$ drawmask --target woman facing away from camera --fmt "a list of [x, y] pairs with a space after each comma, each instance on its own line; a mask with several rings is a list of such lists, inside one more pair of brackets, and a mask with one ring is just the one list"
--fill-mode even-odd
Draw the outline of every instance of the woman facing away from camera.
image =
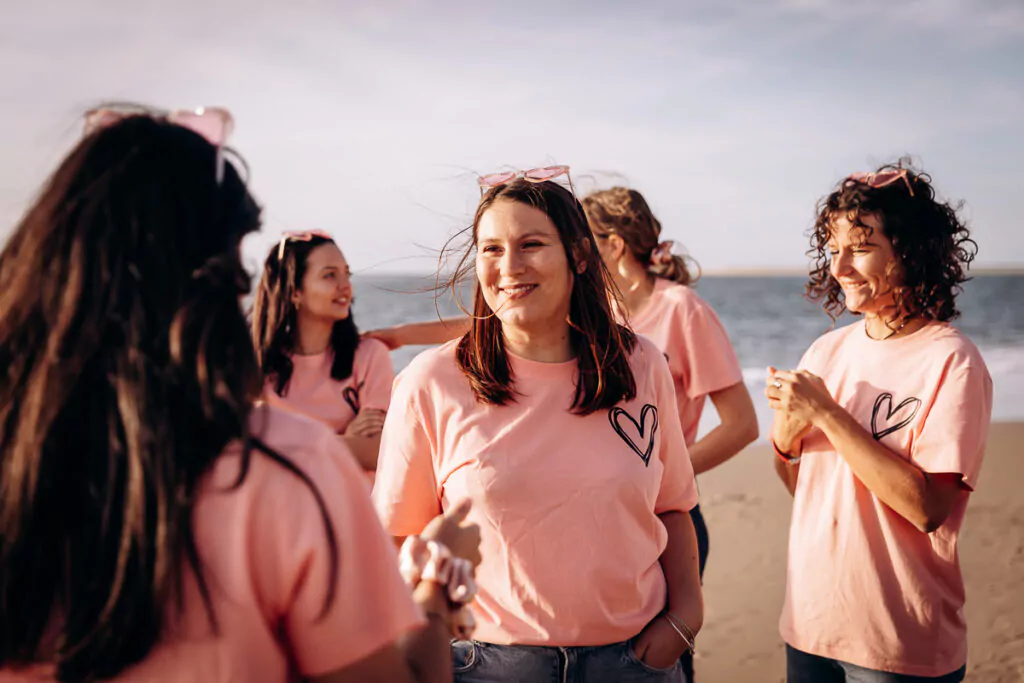
[[[252, 410], [262, 382], [239, 301], [250, 281], [239, 260], [242, 236], [259, 228], [260, 210], [222, 147], [231, 120], [224, 110], [144, 114], [135, 109], [94, 111], [88, 119], [97, 126], [62, 161], [0, 254], [0, 459], [0, 681], [348, 681], [444, 681], [452, 678], [448, 628], [453, 605], [440, 581], [420, 579], [411, 594], [400, 574], [393, 542], [378, 523], [360, 470], [333, 432], [314, 421], [268, 407]], [[473, 556], [478, 530], [463, 524], [465, 506], [427, 524], [423, 536]]]
[[778, 474], [795, 498], [789, 540], [787, 591], [781, 621], [790, 683], [963, 681], [967, 657], [964, 587], [957, 554], [958, 536], [970, 494], [977, 484], [991, 416], [992, 382], [975, 344], [948, 322], [959, 316], [955, 301], [976, 248], [954, 207], [937, 200], [930, 177], [899, 162], [872, 173], [850, 175], [820, 202], [810, 244], [817, 259], [807, 290], [834, 319], [846, 309], [864, 319], [821, 336], [808, 350], [795, 371], [769, 370], [766, 393], [775, 416], [772, 434]]
[[421, 532], [423, 525], [458, 501], [472, 500], [470, 519], [481, 525], [481, 561], [477, 577], [480, 591], [473, 608], [480, 635], [452, 644], [456, 681], [684, 681], [679, 659], [704, 621], [696, 539], [689, 512], [697, 503], [695, 482], [679, 421], [671, 374], [659, 348], [615, 322], [608, 293], [610, 282], [581, 206], [567, 189], [539, 171], [483, 177], [484, 190], [452, 288], [465, 276], [475, 272], [473, 323], [466, 336], [419, 355], [397, 378], [384, 430], [373, 499], [387, 529], [398, 538]]
[[298, 411], [322, 421], [343, 438], [363, 468], [371, 473], [375, 470], [383, 421], [388, 407], [394, 374], [387, 347], [376, 339], [360, 339], [352, 312], [353, 291], [348, 263], [332, 237], [323, 231], [286, 233], [267, 256], [254, 300], [252, 331], [257, 360], [266, 379], [266, 397], [269, 403]]

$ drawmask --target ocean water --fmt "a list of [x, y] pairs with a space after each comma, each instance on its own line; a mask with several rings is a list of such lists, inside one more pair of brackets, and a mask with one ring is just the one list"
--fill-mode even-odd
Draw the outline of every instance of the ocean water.
[[[718, 313], [733, 343], [752, 394], [764, 435], [772, 417], [762, 393], [767, 365], [783, 368], [794, 367], [813, 340], [830, 329], [831, 321], [818, 305], [807, 301], [803, 296], [805, 277], [704, 276], [694, 288]], [[980, 349], [994, 381], [994, 420], [1024, 420], [1024, 275], [981, 275], [966, 284], [957, 304], [963, 316], [954, 322]], [[355, 277], [355, 315], [359, 329], [366, 330], [406, 322], [436, 319], [435, 296], [427, 290], [433, 286], [433, 276], [364, 275]], [[423, 347], [407, 347], [391, 353], [396, 372], [406, 365]], [[458, 306], [447, 294], [437, 297], [436, 304], [442, 316], [460, 315]], [[713, 409], [705, 410], [702, 432], [716, 424]], [[839, 321], [839, 326], [855, 319], [851, 317]]]

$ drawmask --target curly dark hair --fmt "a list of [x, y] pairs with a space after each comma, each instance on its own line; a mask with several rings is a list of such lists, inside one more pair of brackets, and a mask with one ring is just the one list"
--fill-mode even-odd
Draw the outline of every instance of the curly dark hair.
[[[902, 284], [894, 289], [898, 316], [914, 317], [919, 316], [938, 321], [950, 321], [960, 316], [954, 302], [968, 278], [967, 271], [977, 252], [977, 244], [971, 239], [968, 228], [958, 215], [963, 203], [954, 204], [937, 200], [931, 176], [912, 167], [911, 159], [901, 158], [897, 162], [883, 165], [874, 173], [852, 175], [841, 181], [836, 189], [818, 202], [815, 224], [809, 235], [811, 247], [807, 253], [814, 260], [805, 292], [810, 300], [819, 302], [834, 321], [846, 310], [843, 291], [830, 272], [829, 243], [836, 219], [844, 217], [852, 224], [870, 232], [872, 228], [859, 219], [863, 215], [871, 215], [879, 221], [885, 236], [891, 240], [898, 265], [902, 270]], [[877, 181], [880, 176], [888, 179], [884, 184]]]

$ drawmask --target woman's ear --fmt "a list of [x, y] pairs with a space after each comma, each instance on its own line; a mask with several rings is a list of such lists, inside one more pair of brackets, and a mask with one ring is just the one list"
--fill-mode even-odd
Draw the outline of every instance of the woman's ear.
[[607, 237], [610, 251], [613, 258], [617, 261], [621, 259], [626, 249], [626, 245], [621, 236], [613, 233]]
[[584, 239], [577, 241], [572, 251], [575, 270], [576, 274], [582, 274], [586, 270], [588, 258], [591, 251], [591, 241]]

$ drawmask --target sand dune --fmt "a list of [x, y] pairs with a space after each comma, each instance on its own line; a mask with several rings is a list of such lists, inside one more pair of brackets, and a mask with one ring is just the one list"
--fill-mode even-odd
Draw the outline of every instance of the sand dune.
[[[697, 679], [700, 683], [772, 683], [785, 680], [784, 649], [776, 627], [783, 597], [790, 499], [772, 470], [770, 448], [760, 445], [749, 448], [724, 466], [700, 477], [702, 507], [711, 531], [711, 552], [705, 578], [707, 618], [699, 640]], [[994, 424], [977, 492], [972, 495], [961, 536], [960, 553], [966, 583], [969, 636], [968, 681], [988, 683], [1024, 683], [1024, 495], [1020, 492], [1024, 473], [1024, 423]]]

